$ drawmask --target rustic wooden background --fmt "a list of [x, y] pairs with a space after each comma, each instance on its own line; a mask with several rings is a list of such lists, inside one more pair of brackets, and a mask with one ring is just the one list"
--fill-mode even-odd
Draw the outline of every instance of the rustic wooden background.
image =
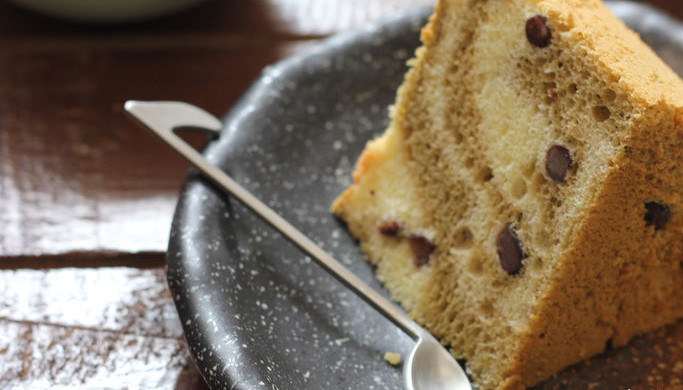
[[[0, 2], [0, 388], [65, 388], [200, 389], [205, 386], [192, 364], [166, 283], [163, 267], [171, 216], [187, 167], [186, 163], [123, 116], [122, 105], [126, 99], [189, 101], [222, 116], [264, 67], [325, 37], [413, 5], [431, 4], [433, 0], [223, 0], [211, 2], [181, 14], [146, 23], [111, 27], [70, 24], [28, 12]], [[683, 326], [680, 322], [570, 370], [544, 385], [544, 389], [597, 388], [667, 389], [683, 387]], [[659, 0], [652, 3], [683, 20], [683, 6], [679, 0]]]

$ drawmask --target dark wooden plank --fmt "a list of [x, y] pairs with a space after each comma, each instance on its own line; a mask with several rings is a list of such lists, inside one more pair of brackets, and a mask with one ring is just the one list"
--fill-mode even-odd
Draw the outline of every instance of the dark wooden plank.
[[61, 36], [74, 35], [82, 35], [85, 26], [90, 36], [102, 36], [121, 33], [138, 33], [157, 31], [210, 31], [250, 37], [259, 36], [277, 37], [290, 39], [305, 37], [324, 36], [358, 26], [368, 21], [383, 17], [399, 10], [417, 5], [434, 4], [437, 0], [344, 0], [330, 1], [308, 0], [253, 0], [247, 1], [229, 0], [227, 1], [211, 1], [201, 6], [179, 14], [151, 22], [120, 26], [87, 26], [61, 22], [25, 11], [4, 2], [0, 4], [0, 31], [3, 36], [31, 36], [36, 34]]
[[165, 265], [165, 253], [155, 252], [144, 252], [128, 253], [109, 251], [97, 251], [99, 252], [85, 251], [82, 252], [74, 251], [53, 255], [47, 255], [3, 257], [0, 263], [0, 270], [27, 269], [43, 269], [76, 268], [119, 267], [129, 267], [141, 269], [149, 269], [160, 268]]
[[[172, 388], [181, 384], [189, 389], [201, 385], [197, 372], [191, 367], [177, 318], [161, 270], [143, 270], [120, 268], [94, 269], [22, 270], [0, 272], [0, 355], [0, 388], [10, 387], [55, 386], [97, 387], [107, 382], [107, 388]], [[615, 349], [564, 371], [536, 388], [540, 390], [583, 389], [603, 390], [620, 388], [641, 389], [675, 389], [683, 387], [683, 320], [655, 332], [637, 338], [626, 347]]]
[[83, 388], [207, 390], [206, 385], [191, 361], [173, 303], [166, 285], [163, 269], [120, 268], [31, 270], [0, 270], [0, 388]]
[[164, 269], [137, 269], [120, 267], [116, 268], [78, 269], [70, 268], [47, 270], [0, 270], [0, 320], [16, 323], [28, 322], [83, 329], [105, 330], [111, 333], [119, 333], [140, 336], [151, 336], [163, 338], [182, 338], [182, 329], [165, 280]]
[[[309, 0], [255, 0], [245, 1], [229, 0], [227, 1], [213, 1], [182, 13], [150, 22], [119, 26], [92, 26], [67, 23], [31, 13], [5, 2], [0, 3], [0, 32], [3, 37], [46, 35], [82, 35], [87, 28], [88, 35], [98, 36], [121, 32], [136, 33], [166, 30], [212, 31], [252, 37], [256, 35], [286, 38], [321, 36], [346, 30], [405, 8], [417, 5], [433, 5], [437, 0], [341, 0], [331, 1]], [[683, 9], [679, 0], [650, 0], [645, 2], [659, 8], [679, 19], [683, 19]]]
[[683, 20], [683, 8], [681, 4], [680, 0], [650, 0], [645, 2], [649, 4], [659, 8], [664, 11], [668, 13], [679, 20]]
[[265, 66], [290, 53], [288, 43], [235, 50], [140, 50], [65, 52], [0, 53], [0, 197], [0, 256], [34, 256], [88, 252], [119, 252], [164, 251], [177, 194], [188, 167], [184, 161], [125, 117], [121, 106], [128, 99], [163, 99], [188, 101], [199, 105], [218, 115], [223, 115]]
[[192, 379], [193, 373], [185, 341], [181, 338], [170, 338], [148, 337], [104, 331], [0, 320], [0, 388], [95, 388], [118, 389], [174, 389], [179, 382], [188, 390], [193, 383], [195, 389], [203, 387]]
[[[0, 256], [13, 257], [69, 254], [73, 251], [127, 253], [163, 251], [166, 247], [170, 221], [178, 190], [187, 169], [185, 163], [157, 141], [136, 127], [123, 116], [122, 105], [126, 99], [162, 99], [187, 101], [201, 106], [217, 115], [223, 114], [258, 75], [263, 67], [306, 45], [300, 41], [276, 41], [255, 37], [247, 41], [209, 32], [167, 32], [163, 30], [141, 34], [114, 32], [90, 36], [77, 31], [66, 34], [46, 35], [25, 33], [14, 38], [3, 38], [0, 54], [0, 164], [0, 216]], [[292, 14], [292, 18], [320, 11], [310, 2]], [[274, 8], [288, 10], [286, 6], [270, 4]], [[378, 14], [363, 14], [366, 19]]]

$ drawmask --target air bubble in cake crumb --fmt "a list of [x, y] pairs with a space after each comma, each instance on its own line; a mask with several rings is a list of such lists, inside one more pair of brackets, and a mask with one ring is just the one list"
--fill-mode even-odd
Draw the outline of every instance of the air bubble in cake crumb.
[[521, 177], [516, 177], [513, 181], [510, 190], [512, 196], [517, 199], [521, 199], [527, 192], [527, 184], [525, 180]]
[[480, 182], [486, 182], [490, 181], [493, 177], [493, 173], [490, 167], [486, 166], [488, 167], [484, 167], [478, 174], [477, 177]]
[[473, 167], [474, 163], [474, 158], [470, 157], [468, 157], [465, 161], [465, 166], [466, 168], [470, 168]]
[[469, 259], [467, 263], [467, 271], [472, 275], [477, 276], [481, 276], [483, 273], [484, 267], [481, 256], [477, 255], [472, 255]]
[[460, 228], [455, 231], [453, 238], [453, 246], [459, 248], [463, 248], [470, 247], [472, 243], [473, 235], [470, 229], [466, 226]]
[[596, 121], [601, 122], [606, 120], [609, 119], [610, 115], [611, 114], [609, 109], [605, 106], [599, 105], [601, 106], [594, 106], [592, 112], [593, 116]]

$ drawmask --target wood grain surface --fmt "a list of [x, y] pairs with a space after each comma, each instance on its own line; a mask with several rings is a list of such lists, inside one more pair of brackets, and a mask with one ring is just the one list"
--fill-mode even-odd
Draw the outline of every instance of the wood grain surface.
[[73, 252], [108, 252], [112, 254], [163, 251], [167, 244], [170, 221], [180, 185], [187, 171], [186, 163], [123, 116], [122, 105], [128, 99], [151, 100], [182, 100], [201, 106], [216, 115], [224, 114], [265, 67], [329, 34], [348, 29], [407, 6], [430, 3], [424, 0], [378, 1], [238, 1], [216, 2], [182, 15], [151, 23], [109, 28], [66, 24], [28, 14], [5, 5], [0, 8], [0, 87], [0, 197], [5, 200], [0, 205], [0, 256], [8, 257], [69, 254]]
[[[318, 40], [412, 6], [432, 4], [434, 0], [216, 0], [181, 14], [144, 23], [104, 26], [69, 23], [32, 13], [0, 1], [0, 230], [0, 389], [54, 388], [73, 389], [202, 389], [206, 388], [192, 363], [166, 283], [163, 262], [172, 213], [187, 166], [185, 162], [123, 116], [122, 105], [126, 99], [184, 100], [198, 105], [216, 115], [223, 116], [266, 65], [315, 44]], [[565, 371], [539, 389], [683, 389], [683, 323], [679, 322]], [[650, 2], [683, 20], [681, 0], [660, 0]], [[194, 136], [190, 142], [199, 147], [204, 139]]]
[[[0, 388], [45, 388], [59, 386], [78, 388], [157, 388], [174, 389], [181, 378], [181, 385], [193, 376], [198, 379], [198, 374], [192, 365], [173, 303], [164, 281], [165, 275], [163, 269], [104, 268], [66, 268], [46, 270], [0, 270]], [[195, 380], [192, 388], [200, 388], [204, 384]]]

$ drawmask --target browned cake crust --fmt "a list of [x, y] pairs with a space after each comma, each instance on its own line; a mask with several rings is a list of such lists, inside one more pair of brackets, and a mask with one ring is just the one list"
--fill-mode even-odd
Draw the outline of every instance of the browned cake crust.
[[389, 130], [365, 149], [354, 174], [354, 184], [337, 199], [331, 210], [344, 219], [394, 298], [406, 307], [411, 315], [453, 348], [455, 356], [467, 358], [469, 371], [481, 388], [515, 389], [533, 385], [569, 365], [603, 351], [607, 344], [623, 345], [635, 335], [683, 318], [683, 82], [599, 1], [581, 0], [440, 0], [422, 35], [423, 43], [399, 91]]

